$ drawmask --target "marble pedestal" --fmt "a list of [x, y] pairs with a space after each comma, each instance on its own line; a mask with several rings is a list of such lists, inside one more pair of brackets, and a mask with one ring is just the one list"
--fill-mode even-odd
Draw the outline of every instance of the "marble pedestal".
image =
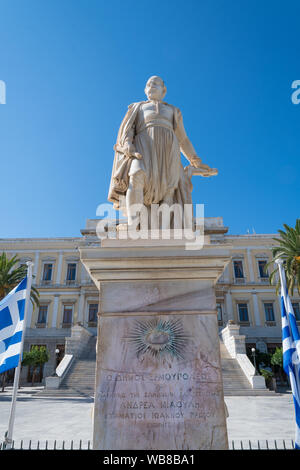
[[98, 243], [86, 243], [81, 246], [81, 259], [100, 291], [94, 417], [93, 448], [111, 450], [121, 449], [172, 450], [223, 449], [228, 447], [220, 358], [216, 304], [214, 285], [229, 260], [228, 248], [218, 244], [212, 245], [206, 236], [204, 249], [197, 251], [189, 251], [179, 242], [166, 246], [158, 240], [150, 242], [141, 240], [131, 244], [118, 240], [109, 240]]

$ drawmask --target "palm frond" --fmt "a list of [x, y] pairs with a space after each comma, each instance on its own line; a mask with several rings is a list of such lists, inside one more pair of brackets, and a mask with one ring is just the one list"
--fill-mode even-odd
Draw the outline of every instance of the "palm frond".
[[[283, 224], [285, 231], [280, 229], [278, 231], [280, 237], [272, 239], [277, 242], [277, 246], [272, 247], [272, 261], [267, 265], [269, 266], [277, 260], [280, 259], [283, 261], [283, 265], [285, 272], [288, 290], [290, 295], [293, 295], [296, 286], [299, 294], [300, 294], [300, 219], [296, 220], [295, 228], [291, 227], [287, 224]], [[275, 275], [278, 271], [277, 267], [269, 276], [270, 284], [274, 285]], [[280, 282], [277, 282], [276, 291], [278, 294], [278, 283], [280, 287]]]
[[[19, 264], [20, 260], [16, 255], [10, 258], [9, 259], [4, 251], [0, 256], [0, 300], [3, 298], [26, 277], [27, 273], [27, 267], [24, 265], [16, 266]], [[39, 306], [39, 293], [36, 288], [32, 287], [31, 292], [30, 298], [34, 308]]]

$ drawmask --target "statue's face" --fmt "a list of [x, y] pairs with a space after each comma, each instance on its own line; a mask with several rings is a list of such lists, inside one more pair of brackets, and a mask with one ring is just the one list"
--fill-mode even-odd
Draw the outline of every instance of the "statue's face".
[[149, 100], [162, 100], [164, 96], [165, 89], [163, 81], [158, 77], [151, 77], [148, 81], [146, 85], [145, 92]]

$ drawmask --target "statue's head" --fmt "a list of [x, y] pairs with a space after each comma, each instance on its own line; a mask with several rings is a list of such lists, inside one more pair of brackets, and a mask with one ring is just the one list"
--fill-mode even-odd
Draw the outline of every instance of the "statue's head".
[[145, 92], [146, 95], [149, 100], [157, 100], [159, 101], [163, 99], [165, 95], [167, 90], [163, 80], [160, 77], [156, 76], [151, 76], [146, 83]]

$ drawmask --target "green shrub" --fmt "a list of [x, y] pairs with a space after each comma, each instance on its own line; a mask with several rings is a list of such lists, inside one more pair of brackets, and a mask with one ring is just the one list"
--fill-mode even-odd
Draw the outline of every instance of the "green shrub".
[[23, 356], [22, 365], [25, 366], [29, 366], [33, 368], [32, 381], [32, 385], [34, 384], [36, 373], [37, 368], [45, 363], [49, 360], [49, 354], [46, 348], [47, 347], [41, 346], [36, 345], [32, 347], [30, 351], [26, 352], [24, 352]]
[[274, 375], [273, 372], [269, 371], [265, 369], [260, 369], [261, 376], [262, 375], [265, 379], [266, 385], [268, 388], [271, 384], [272, 379]]

